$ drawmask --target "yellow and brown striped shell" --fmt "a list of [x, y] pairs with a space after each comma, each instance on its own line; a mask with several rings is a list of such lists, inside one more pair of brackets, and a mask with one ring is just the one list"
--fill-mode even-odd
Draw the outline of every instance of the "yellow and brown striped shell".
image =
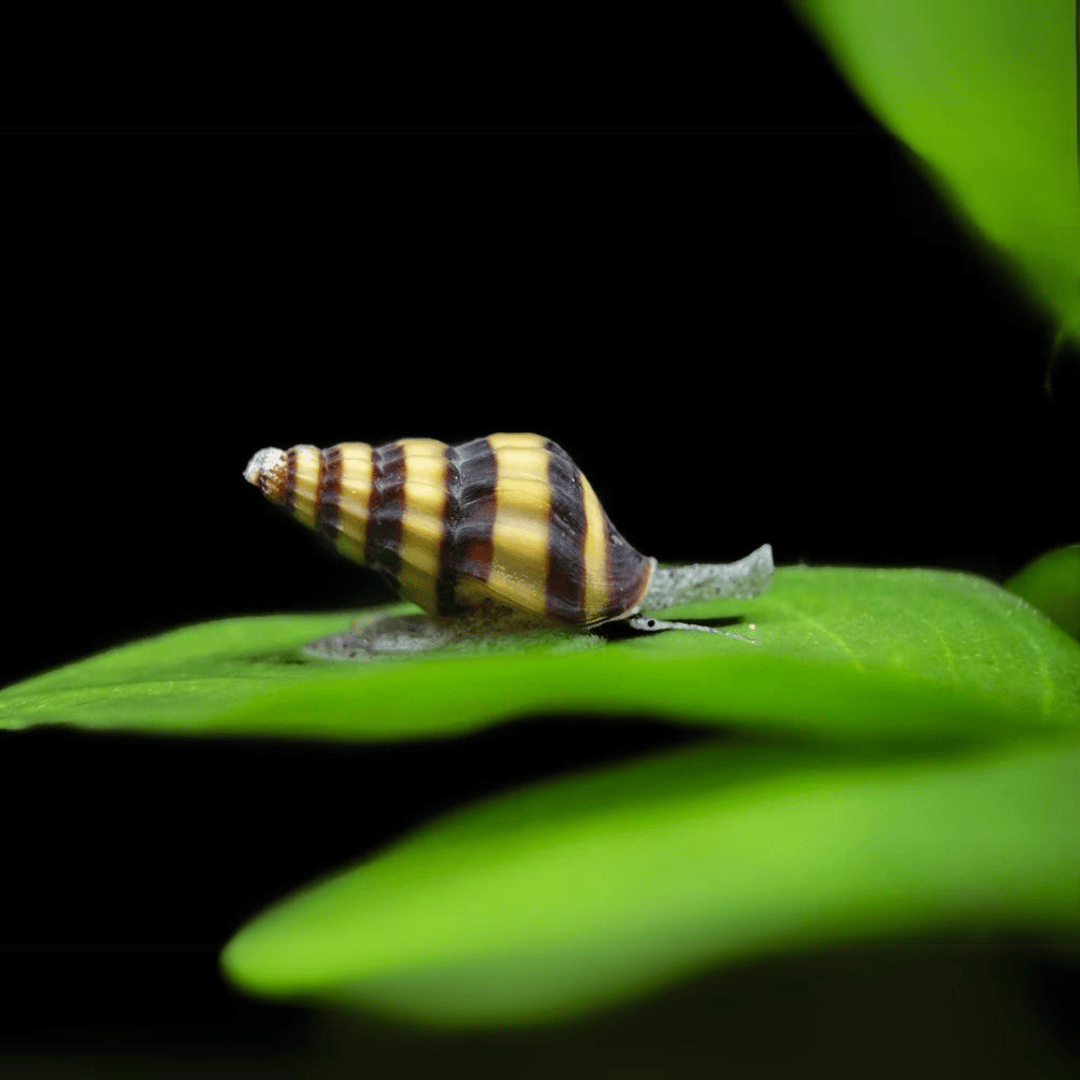
[[630, 546], [612, 525], [586, 478], [560, 446], [535, 434], [496, 434], [452, 447], [433, 439], [411, 438], [373, 448], [365, 443], [342, 443], [324, 450], [308, 445], [258, 451], [243, 474], [268, 498], [329, 539], [343, 555], [382, 572], [404, 596], [432, 615], [454, 615], [492, 602], [565, 626], [588, 627], [635, 613], [647, 591], [655, 562]]

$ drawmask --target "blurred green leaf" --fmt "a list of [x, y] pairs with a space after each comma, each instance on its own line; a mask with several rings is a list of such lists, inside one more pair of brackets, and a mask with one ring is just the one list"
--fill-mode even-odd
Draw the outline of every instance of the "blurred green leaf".
[[1080, 343], [1080, 185], [1077, 174], [1076, 79], [1077, 33], [1074, 0], [793, 0], [795, 7], [835, 59], [836, 63], [874, 113], [925, 162], [933, 179], [1021, 275], [1030, 293], [1055, 316], [1065, 335]]
[[941, 571], [805, 568], [780, 568], [771, 591], [752, 600], [713, 601], [668, 612], [676, 617], [741, 616], [745, 621], [726, 635], [676, 631], [607, 643], [587, 635], [531, 638], [493, 655], [479, 645], [418, 658], [355, 663], [305, 659], [299, 649], [307, 640], [347, 627], [347, 615], [293, 616], [235, 619], [189, 627], [102, 654], [0, 690], [0, 727], [66, 722], [92, 728], [192, 734], [257, 734], [364, 739], [428, 737], [473, 730], [516, 715], [590, 712], [665, 717], [685, 721], [832, 739], [992, 739], [1044, 734], [1076, 727], [1080, 721], [1080, 645], [1020, 599], [983, 578]]
[[1080, 638], [1080, 543], [1057, 549], [1041, 556], [1031, 562], [1006, 583], [1006, 587], [1044, 613], [1074, 638]]
[[517, 792], [442, 819], [369, 862], [304, 891], [257, 918], [235, 937], [222, 956], [225, 972], [240, 986], [254, 993], [358, 1004], [418, 1021], [455, 1025], [536, 1021], [597, 1007], [734, 957], [911, 931], [1021, 927], [1034, 932], [1073, 935], [1080, 926], [1080, 746], [1073, 744], [1017, 753], [874, 761], [811, 749], [706, 745]]

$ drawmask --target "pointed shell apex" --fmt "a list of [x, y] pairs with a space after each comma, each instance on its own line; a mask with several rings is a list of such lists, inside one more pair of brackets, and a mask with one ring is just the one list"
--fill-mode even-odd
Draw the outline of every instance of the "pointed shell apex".
[[244, 471], [244, 478], [250, 483], [260, 488], [262, 493], [275, 501], [279, 501], [287, 479], [286, 452], [277, 447], [268, 447], [260, 450], [253, 455]]

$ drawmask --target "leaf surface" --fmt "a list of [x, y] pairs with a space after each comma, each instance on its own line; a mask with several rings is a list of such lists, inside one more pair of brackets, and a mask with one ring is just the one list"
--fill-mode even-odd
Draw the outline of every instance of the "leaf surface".
[[709, 744], [519, 791], [439, 820], [369, 862], [305, 890], [251, 922], [229, 943], [222, 960], [229, 978], [251, 993], [358, 1004], [421, 1022], [460, 1025], [537, 1021], [595, 1008], [735, 957], [892, 934], [936, 930], [1010, 928], [1074, 935], [1080, 928], [1080, 746], [1075, 743], [1010, 754], [973, 754], [881, 761], [819, 750]]
[[1073, 544], [1046, 553], [1033, 560], [1006, 583], [1006, 587], [1043, 612], [1074, 638], [1080, 638], [1080, 544]]
[[493, 652], [482, 644], [414, 658], [352, 663], [307, 659], [299, 651], [306, 641], [347, 627], [349, 615], [281, 616], [224, 620], [185, 628], [105, 653], [0, 690], [0, 725], [15, 728], [37, 723], [72, 723], [91, 728], [185, 734], [261, 734], [360, 739], [430, 737], [474, 730], [514, 716], [588, 712], [644, 716], [830, 739], [988, 739], [1043, 735], [1075, 728], [1080, 720], [1080, 645], [1023, 600], [982, 578], [943, 571], [788, 568], [778, 570], [772, 590], [752, 600], [712, 601], [663, 613], [675, 617], [739, 617], [725, 634], [673, 631], [608, 643], [589, 635], [530, 638]]
[[999, 253], [1005, 253], [1039, 303], [1056, 317], [1064, 335], [1080, 343], [1080, 185], [1077, 181], [1076, 80], [1077, 29], [1074, 0], [793, 0], [793, 5], [822, 40], [844, 74], [878, 117], [923, 160], [933, 180]]

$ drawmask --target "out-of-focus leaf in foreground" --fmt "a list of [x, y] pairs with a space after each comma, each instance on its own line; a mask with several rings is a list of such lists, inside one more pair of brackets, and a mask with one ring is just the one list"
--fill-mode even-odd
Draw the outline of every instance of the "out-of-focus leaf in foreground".
[[1076, 80], [1076, 18], [1073, 0], [795, 0], [793, 5], [820, 38], [844, 74], [878, 117], [928, 165], [930, 173], [998, 251], [1004, 252], [1038, 302], [1055, 317], [1064, 334], [1080, 343], [1080, 186], [1077, 175]]
[[457, 1025], [535, 1021], [587, 1010], [734, 957], [920, 930], [1013, 928], [1072, 937], [1080, 927], [1080, 748], [1076, 742], [1021, 751], [872, 760], [822, 750], [708, 745], [520, 791], [438, 821], [365, 865], [346, 871], [273, 908], [240, 931], [223, 953], [224, 970], [240, 986], [256, 993], [358, 1004], [422, 1022]]
[[591, 712], [648, 716], [829, 739], [987, 739], [1035, 736], [1076, 728], [1080, 719], [1080, 645], [1024, 601], [982, 578], [942, 571], [787, 568], [778, 570], [772, 590], [752, 600], [713, 601], [670, 611], [674, 617], [742, 617], [727, 635], [674, 631], [609, 643], [585, 635], [530, 639], [508, 651], [488, 652], [483, 646], [404, 660], [351, 663], [305, 659], [299, 650], [308, 640], [347, 627], [347, 615], [285, 616], [228, 620], [189, 627], [102, 654], [0, 690], [0, 726], [66, 722], [91, 728], [189, 734], [260, 734], [361, 739], [427, 737], [473, 730], [517, 715]]
[[1080, 543], [1056, 549], [1035, 559], [1008, 581], [1006, 587], [1039, 609], [1075, 638], [1080, 639]]

